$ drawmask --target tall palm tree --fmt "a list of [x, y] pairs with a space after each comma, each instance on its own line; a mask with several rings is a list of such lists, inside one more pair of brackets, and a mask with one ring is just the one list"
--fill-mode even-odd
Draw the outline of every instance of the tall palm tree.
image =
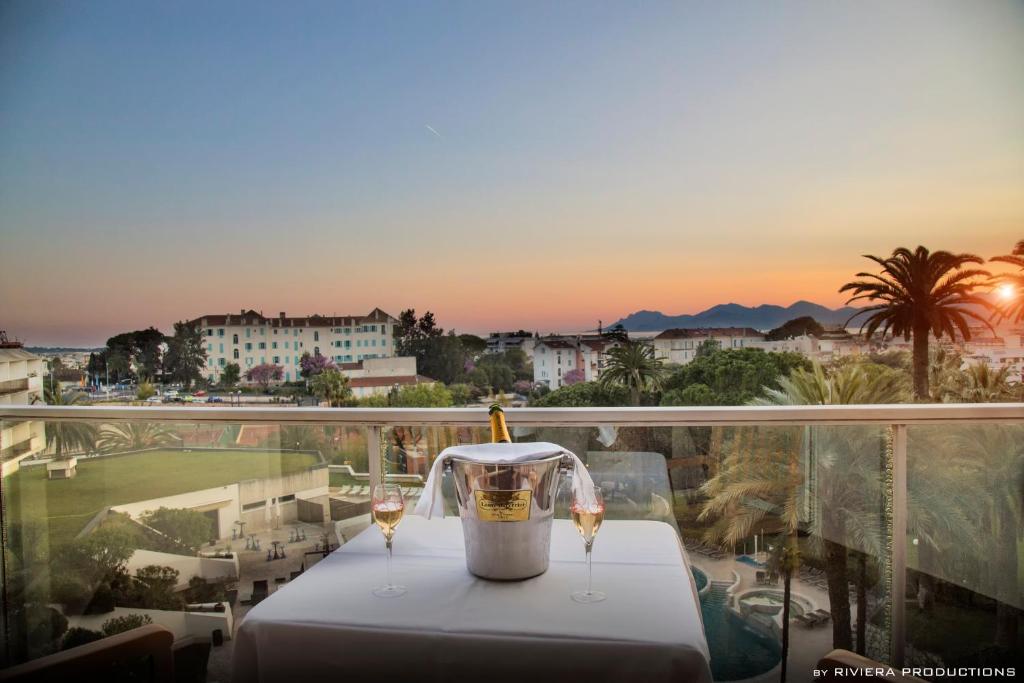
[[[801, 518], [800, 514], [806, 481], [801, 466], [803, 434], [799, 428], [737, 428], [717, 474], [700, 488], [707, 497], [697, 521], [714, 521], [705, 534], [709, 540], [734, 546], [750, 537], [758, 529], [767, 526], [778, 530], [784, 561], [781, 565], [786, 603], [791, 591], [791, 578], [798, 566], [797, 535]], [[784, 606], [784, 617], [782, 625], [782, 662], [788, 659], [789, 627], [788, 608]], [[780, 680], [785, 681], [786, 669], [783, 665]]]
[[101, 450], [107, 452], [122, 452], [133, 451], [164, 446], [175, 446], [181, 444], [181, 438], [166, 426], [152, 422], [125, 422], [106, 425], [101, 430], [98, 443]]
[[[859, 570], [857, 574], [857, 651], [864, 653], [866, 642], [867, 602], [866, 598], [867, 560], [869, 556], [881, 557], [882, 540], [881, 527], [883, 504], [882, 476], [884, 469], [882, 460], [883, 442], [877, 429], [854, 426], [807, 428], [806, 438], [814, 461], [816, 491], [812, 500], [811, 537], [824, 556], [832, 622], [834, 647], [853, 649], [848, 582], [848, 548], [854, 549]], [[895, 403], [903, 401], [909, 393], [905, 373], [884, 366], [861, 363], [845, 364], [829, 374], [816, 362], [811, 370], [797, 369], [788, 377], [779, 379], [779, 389], [767, 389], [765, 398], [755, 400], [756, 405], [829, 405]]]
[[1017, 267], [1019, 271], [1015, 273], [1000, 274], [993, 279], [994, 283], [1008, 284], [1013, 288], [1015, 295], [1007, 303], [1000, 306], [999, 313], [1001, 317], [1010, 318], [1017, 322], [1024, 320], [1024, 239], [1017, 242], [1011, 254], [992, 258], [991, 261], [1009, 264]]
[[869, 339], [880, 329], [883, 334], [890, 332], [913, 342], [912, 362], [915, 399], [929, 401], [928, 368], [930, 335], [954, 337], [958, 331], [966, 341], [971, 339], [969, 320], [973, 319], [992, 327], [978, 309], [993, 311], [994, 307], [989, 301], [975, 294], [974, 290], [990, 277], [988, 271], [967, 266], [984, 263], [980, 257], [970, 254], [955, 254], [945, 251], [930, 252], [927, 248], [920, 246], [913, 251], [902, 247], [897, 249], [887, 258], [870, 255], [864, 256], [881, 266], [881, 273], [859, 272], [856, 277], [865, 278], [845, 283], [839, 291], [853, 293], [847, 304], [862, 300], [873, 302], [846, 321], [866, 315], [861, 328]]
[[1020, 425], [974, 425], [946, 429], [947, 442], [961, 452], [960, 456], [965, 464], [963, 478], [972, 485], [963, 487], [987, 493], [984, 497], [975, 501], [976, 510], [980, 513], [980, 535], [985, 535], [983, 545], [994, 550], [991, 556], [985, 557], [984, 564], [990, 569], [988, 594], [996, 597], [996, 619], [995, 644], [1008, 652], [1017, 648], [1019, 611], [1015, 606], [1019, 597], [1019, 561], [1018, 552], [1021, 521], [1024, 517], [1024, 428]]
[[[46, 444], [53, 447], [56, 459], [62, 460], [70, 458], [74, 451], [87, 451], [95, 448], [97, 440], [97, 431], [96, 426], [88, 422], [55, 420], [46, 423]], [[44, 386], [44, 392], [45, 404], [50, 405], [67, 406], [88, 404], [85, 394], [74, 392], [64, 393], [57, 387]]]
[[601, 374], [600, 382], [607, 384], [618, 384], [626, 387], [630, 393], [631, 405], [639, 406], [642, 392], [661, 390], [666, 372], [664, 358], [656, 357], [652, 346], [633, 341], [628, 341], [607, 351], [607, 363]]

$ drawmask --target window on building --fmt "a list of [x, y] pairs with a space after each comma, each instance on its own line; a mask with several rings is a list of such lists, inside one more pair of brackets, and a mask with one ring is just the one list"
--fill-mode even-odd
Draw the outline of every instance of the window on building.
[[232, 344], [237, 344], [239, 343], [239, 339], [238, 334], [233, 334]]
[[218, 331], [218, 336], [223, 337], [225, 332], [223, 328], [219, 328]]
[[295, 500], [295, 494], [287, 494], [277, 498], [278, 503], [282, 503], [291, 502]]
[[247, 352], [252, 351], [252, 344], [251, 342], [247, 342], [246, 344], [245, 342], [245, 349]]
[[258, 344], [258, 348], [261, 349], [266, 349], [266, 342], [259, 342]]
[[239, 360], [239, 351], [237, 348], [233, 350], [233, 358], [237, 360], [238, 358]]
[[243, 504], [241, 509], [244, 511], [248, 511], [258, 509], [265, 507], [266, 501], [258, 501], [258, 502]]
[[276, 349], [278, 348], [278, 344], [275, 340], [273, 343], [272, 341], [272, 349]]
[[226, 364], [226, 360], [222, 357], [218, 359], [218, 362], [221, 367], [224, 367]]
[[319, 333], [318, 331], [314, 331], [314, 341], [319, 341]]
[[210, 337], [214, 336], [214, 330], [211, 328], [207, 330], [207, 336]]

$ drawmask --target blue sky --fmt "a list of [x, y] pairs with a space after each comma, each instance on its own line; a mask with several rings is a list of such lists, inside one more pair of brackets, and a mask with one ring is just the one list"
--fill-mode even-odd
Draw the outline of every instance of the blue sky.
[[787, 304], [799, 297], [839, 305], [838, 286], [862, 266], [859, 255], [919, 244], [995, 256], [1024, 236], [1024, 2], [674, 3], [70, 3], [6, 2], [0, 10], [0, 322], [31, 343], [95, 343], [120, 330], [246, 307], [299, 314], [432, 308], [444, 325], [481, 332], [498, 327], [553, 329], [592, 326], [641, 308], [686, 312], [724, 301]]

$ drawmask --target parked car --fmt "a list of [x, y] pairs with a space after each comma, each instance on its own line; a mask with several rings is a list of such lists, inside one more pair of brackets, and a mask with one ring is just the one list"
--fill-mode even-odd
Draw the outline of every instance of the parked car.
[[195, 391], [193, 395], [196, 397], [205, 397], [208, 393], [204, 390], [197, 390], [199, 391]]
[[158, 396], [151, 396], [146, 399], [147, 402], [152, 403], [158, 403], [162, 402], [162, 398]]
[[223, 397], [217, 396], [209, 396], [206, 400], [207, 403], [223, 403], [224, 401]]

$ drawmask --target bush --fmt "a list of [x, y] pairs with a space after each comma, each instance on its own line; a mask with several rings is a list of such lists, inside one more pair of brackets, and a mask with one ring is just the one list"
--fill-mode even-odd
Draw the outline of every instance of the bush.
[[149, 615], [135, 614], [129, 614], [124, 616], [112, 618], [104, 622], [102, 626], [103, 635], [110, 636], [129, 631], [129, 630], [153, 623]]
[[146, 400], [151, 397], [156, 395], [156, 389], [150, 382], [143, 382], [138, 386], [136, 399], [141, 400]]
[[103, 633], [96, 631], [78, 627], [73, 627], [67, 631], [64, 635], [61, 646], [61, 650], [65, 650], [99, 640], [105, 637]]
[[629, 391], [621, 385], [607, 385], [597, 382], [582, 382], [569, 386], [565, 386], [530, 402], [531, 407], [612, 407], [629, 405]]

